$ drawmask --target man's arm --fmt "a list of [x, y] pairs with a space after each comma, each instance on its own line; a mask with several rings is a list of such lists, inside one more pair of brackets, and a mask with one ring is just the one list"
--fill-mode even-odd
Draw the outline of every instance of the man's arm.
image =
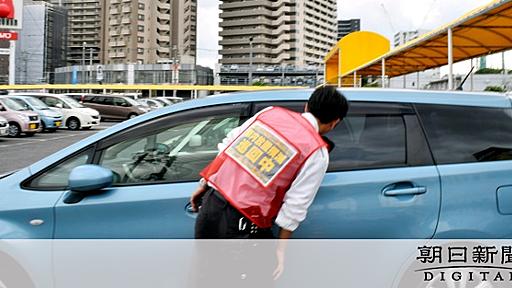
[[312, 203], [321, 184], [326, 173], [329, 161], [329, 155], [324, 147], [317, 151], [306, 161], [301, 170], [285, 195], [284, 202], [279, 212], [275, 222], [281, 229], [279, 236], [280, 240], [290, 238], [293, 232], [306, 217], [308, 208]]

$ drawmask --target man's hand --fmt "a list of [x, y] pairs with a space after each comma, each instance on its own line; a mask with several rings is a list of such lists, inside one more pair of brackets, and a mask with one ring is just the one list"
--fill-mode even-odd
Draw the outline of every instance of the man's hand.
[[199, 204], [200, 200], [205, 192], [207, 191], [207, 186], [203, 185], [199, 185], [199, 187], [194, 192], [191, 197], [190, 200], [191, 207], [193, 212], [198, 212], [199, 208]]
[[284, 270], [285, 254], [288, 239], [290, 239], [292, 235], [293, 232], [285, 229], [280, 229], [279, 235], [278, 246], [277, 244], [276, 256], [277, 264], [275, 270], [274, 268], [273, 276], [274, 280], [276, 280], [280, 278]]

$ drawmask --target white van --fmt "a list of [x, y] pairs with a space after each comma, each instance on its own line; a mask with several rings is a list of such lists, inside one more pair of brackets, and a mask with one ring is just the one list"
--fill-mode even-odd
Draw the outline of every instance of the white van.
[[19, 93], [8, 94], [11, 95], [19, 95], [35, 97], [42, 101], [52, 109], [62, 113], [64, 117], [63, 122], [66, 127], [71, 130], [77, 130], [81, 128], [88, 129], [99, 125], [101, 120], [99, 112], [93, 109], [84, 106], [69, 96], [56, 94], [44, 93], [21, 92]]

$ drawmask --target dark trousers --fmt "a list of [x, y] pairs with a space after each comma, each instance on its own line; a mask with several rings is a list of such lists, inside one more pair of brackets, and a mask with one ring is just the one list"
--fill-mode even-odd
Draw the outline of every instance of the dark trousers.
[[271, 229], [263, 229], [259, 228], [226, 201], [221, 194], [213, 189], [209, 189], [205, 195], [196, 221], [195, 230], [195, 239], [270, 239], [274, 238]]
[[189, 285], [196, 288], [212, 287], [237, 288], [244, 287], [265, 288], [274, 286], [272, 275], [273, 270], [276, 266], [275, 253], [276, 249], [273, 241], [259, 240], [273, 238], [272, 231], [268, 229], [259, 229], [226, 201], [219, 192], [211, 189], [206, 192], [196, 221], [195, 234], [195, 239], [233, 239], [229, 241], [196, 241], [196, 253]]

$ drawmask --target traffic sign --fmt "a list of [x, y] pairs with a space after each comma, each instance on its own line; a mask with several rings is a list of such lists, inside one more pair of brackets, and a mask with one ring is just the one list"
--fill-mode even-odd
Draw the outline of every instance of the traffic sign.
[[104, 80], [104, 75], [103, 70], [104, 72], [104, 66], [102, 65], [97, 65], [96, 70], [96, 80], [99, 82]]

